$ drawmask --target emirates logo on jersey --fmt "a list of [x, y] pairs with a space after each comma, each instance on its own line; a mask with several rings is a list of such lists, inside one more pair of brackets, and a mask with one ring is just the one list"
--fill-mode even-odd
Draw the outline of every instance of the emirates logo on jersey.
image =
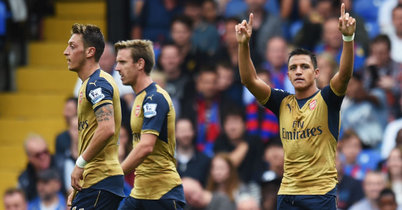
[[315, 99], [311, 101], [309, 105], [310, 110], [314, 110], [316, 108], [317, 104], [317, 100]]
[[138, 105], [135, 107], [135, 116], [138, 117], [140, 115], [141, 107], [142, 106]]

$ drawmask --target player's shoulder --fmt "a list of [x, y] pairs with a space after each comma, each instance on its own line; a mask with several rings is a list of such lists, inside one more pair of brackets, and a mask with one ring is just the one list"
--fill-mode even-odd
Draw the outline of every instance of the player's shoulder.
[[113, 77], [107, 73], [99, 69], [98, 69], [90, 76], [87, 83], [87, 87], [91, 89], [100, 88], [98, 87], [104, 88], [108, 88], [112, 87], [112, 84], [110, 83], [114, 82]]

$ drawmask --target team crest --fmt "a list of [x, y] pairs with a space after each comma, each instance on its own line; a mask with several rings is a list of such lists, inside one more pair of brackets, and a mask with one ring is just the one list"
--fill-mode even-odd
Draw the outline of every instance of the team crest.
[[137, 118], [140, 114], [141, 110], [141, 106], [139, 105], [138, 104], [135, 108], [135, 115]]
[[154, 117], [152, 116], [156, 116], [157, 112], [156, 113], [157, 104], [153, 103], [147, 103], [143, 106], [144, 110], [144, 117], [149, 118]]
[[309, 105], [310, 110], [314, 110], [316, 108], [317, 104], [317, 100], [315, 99], [311, 101]]
[[78, 102], [80, 105], [82, 102], [83, 96], [83, 92], [80, 92]]

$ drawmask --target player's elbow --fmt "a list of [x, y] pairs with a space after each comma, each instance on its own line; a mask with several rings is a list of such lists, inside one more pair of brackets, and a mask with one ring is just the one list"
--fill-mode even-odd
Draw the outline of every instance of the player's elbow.
[[99, 126], [99, 128], [102, 132], [103, 134], [107, 139], [111, 137], [115, 134], [115, 126], [110, 124], [111, 125], [107, 124], [107, 125], [105, 124], [101, 126]]
[[152, 145], [145, 145], [143, 149], [144, 155], [146, 156], [152, 153], [152, 152], [154, 148], [154, 146]]

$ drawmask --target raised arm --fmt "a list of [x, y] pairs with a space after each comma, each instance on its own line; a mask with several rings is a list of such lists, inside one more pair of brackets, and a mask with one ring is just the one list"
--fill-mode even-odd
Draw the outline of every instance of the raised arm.
[[256, 97], [258, 101], [262, 101], [266, 99], [270, 95], [271, 89], [269, 85], [268, 85], [257, 76], [255, 68], [250, 56], [249, 42], [252, 32], [253, 13], [250, 13], [249, 20], [248, 24], [245, 19], [239, 24], [236, 25], [235, 29], [236, 33], [236, 37], [238, 44], [239, 70], [242, 84], [246, 86], [251, 93]]
[[338, 93], [343, 95], [346, 91], [348, 83], [351, 77], [352, 77], [354, 60], [354, 42], [353, 40], [356, 28], [356, 20], [347, 13], [345, 13], [345, 6], [342, 2], [341, 9], [341, 15], [339, 18], [339, 22], [338, 27], [343, 36], [344, 41], [343, 42], [343, 48], [341, 56], [339, 71], [330, 81], [332, 88]]

